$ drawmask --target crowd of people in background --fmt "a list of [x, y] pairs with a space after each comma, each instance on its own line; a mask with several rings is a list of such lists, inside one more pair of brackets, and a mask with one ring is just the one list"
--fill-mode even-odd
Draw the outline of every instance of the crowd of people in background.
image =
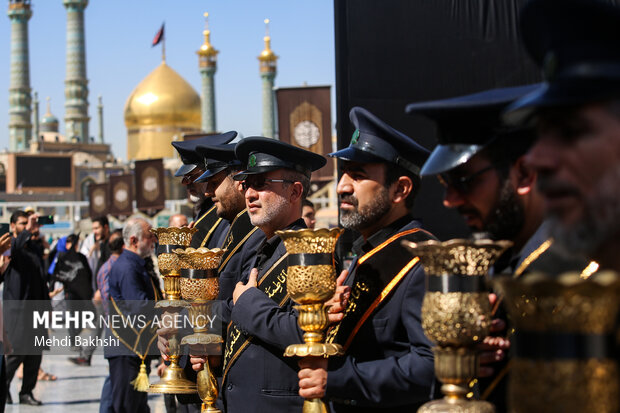
[[[111, 230], [109, 220], [104, 216], [92, 219], [92, 232], [84, 237], [74, 233], [56, 238], [47, 238], [41, 233], [38, 221], [39, 216], [32, 207], [15, 211], [10, 217], [10, 231], [0, 236], [0, 274], [4, 301], [13, 303], [23, 301], [49, 302], [49, 309], [72, 311], [90, 310], [96, 314], [107, 314], [110, 291], [108, 276], [112, 267], [124, 249], [122, 229]], [[41, 334], [48, 338], [48, 331], [28, 329], [31, 323], [18, 317], [9, 317], [11, 321], [2, 326], [3, 318], [0, 312], [0, 353], [6, 356], [0, 362], [0, 381], [5, 381], [7, 386], [0, 386], [0, 412], [6, 403], [14, 403], [9, 389], [15, 374], [23, 380], [18, 400], [20, 404], [41, 405], [32, 393], [38, 380], [55, 381], [57, 376], [41, 369], [42, 354], [12, 355], [12, 348], [25, 349], [32, 346], [32, 337]], [[95, 346], [71, 346], [76, 355], [68, 358], [68, 362], [81, 366], [90, 366]], [[73, 339], [76, 335], [98, 337], [102, 332], [97, 329], [79, 329], [70, 327], [68, 333]], [[171, 226], [188, 226], [188, 220], [184, 214], [176, 214], [170, 217]], [[153, 251], [149, 250], [146, 258], [151, 262], [147, 265], [154, 277], [157, 277], [151, 256]], [[105, 382], [103, 394], [108, 393], [109, 379]], [[105, 397], [101, 400], [111, 401], [111, 397]], [[19, 353], [32, 353], [20, 349]]]
[[[109, 277], [112, 267], [121, 255], [125, 247], [122, 228], [111, 229], [109, 219], [104, 216], [92, 218], [92, 232], [85, 235], [74, 233], [54, 238], [42, 234], [38, 222], [39, 215], [31, 206], [24, 209], [15, 211], [10, 218], [10, 231], [0, 236], [0, 274], [4, 300], [14, 300], [49, 301], [49, 309], [68, 311], [91, 310], [98, 315], [109, 315], [110, 289]], [[0, 316], [0, 354], [6, 355], [0, 362], [0, 381], [6, 381], [6, 387], [0, 386], [0, 412], [6, 403], [13, 404], [13, 398], [9, 390], [15, 374], [23, 380], [18, 399], [19, 403], [37, 406], [43, 403], [32, 395], [37, 381], [56, 381], [58, 376], [41, 368], [42, 354], [11, 356], [11, 343], [25, 346], [27, 341], [42, 332], [47, 338], [49, 332], [20, 330], [17, 326], [21, 326], [19, 319], [8, 325], [1, 325], [4, 318]], [[88, 367], [97, 348], [93, 346], [71, 346], [75, 356], [68, 357], [67, 361], [78, 366]], [[159, 289], [163, 284], [157, 274], [153, 247], [144, 247], [139, 256], [145, 259], [145, 267]], [[112, 386], [109, 375], [105, 380], [102, 392], [101, 412], [113, 411]], [[303, 206], [303, 218], [309, 228], [315, 228], [315, 208], [311, 201], [305, 200]], [[191, 224], [186, 214], [176, 213], [169, 217], [168, 227], [183, 227]], [[102, 334], [101, 330], [70, 328], [68, 336], [98, 337]], [[165, 399], [168, 411], [173, 411], [176, 404], [173, 395]], [[158, 366], [157, 375], [162, 375], [166, 366], [162, 361]], [[27, 275], [27, 281], [22, 275]]]

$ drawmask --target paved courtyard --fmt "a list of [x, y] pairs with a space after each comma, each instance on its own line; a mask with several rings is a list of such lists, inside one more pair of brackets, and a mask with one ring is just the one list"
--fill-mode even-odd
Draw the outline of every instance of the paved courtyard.
[[[34, 391], [35, 397], [43, 402], [43, 406], [37, 407], [15, 404], [6, 406], [6, 412], [13, 413], [36, 413], [68, 412], [74, 411], [81, 413], [92, 413], [99, 412], [99, 406], [101, 390], [104, 381], [108, 374], [108, 364], [101, 354], [94, 355], [91, 366], [87, 367], [76, 366], [67, 360], [68, 355], [56, 355], [44, 354], [42, 364], [44, 371], [55, 374], [59, 379], [55, 381], [39, 381]], [[162, 395], [149, 395], [149, 404], [152, 413], [165, 413], [165, 409]], [[18, 395], [22, 380], [14, 378], [11, 387], [11, 393], [14, 402], [18, 402]], [[151, 383], [158, 381], [154, 367], [149, 378]]]

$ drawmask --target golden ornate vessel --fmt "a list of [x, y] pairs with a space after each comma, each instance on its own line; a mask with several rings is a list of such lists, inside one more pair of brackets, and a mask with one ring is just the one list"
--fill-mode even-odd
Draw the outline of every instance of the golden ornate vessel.
[[620, 278], [617, 273], [605, 272], [593, 275], [585, 281], [578, 273], [571, 273], [552, 278], [541, 274], [533, 274], [517, 279], [505, 276], [494, 281], [494, 285], [504, 296], [504, 303], [517, 330], [510, 340], [514, 354], [509, 381], [508, 400], [511, 411], [516, 413], [541, 411], [550, 412], [587, 412], [608, 413], [620, 411], [619, 398], [620, 381], [618, 364], [614, 356], [616, 322], [620, 308]]
[[426, 272], [426, 292], [422, 306], [422, 326], [427, 337], [437, 345], [434, 349], [436, 375], [443, 384], [441, 389], [445, 396], [443, 399], [428, 402], [419, 409], [419, 413], [457, 412], [462, 413], [489, 413], [495, 411], [493, 405], [485, 401], [467, 400], [466, 396], [468, 392], [467, 384], [477, 376], [478, 368], [478, 355], [474, 345], [480, 342], [488, 335], [491, 322], [491, 308], [488, 293], [485, 287], [485, 277], [495, 261], [512, 243], [505, 241], [477, 240], [475, 241], [456, 239], [444, 242], [428, 241], [417, 243], [403, 241], [403, 245], [419, 258]]
[[[180, 285], [182, 299], [189, 301], [188, 310], [194, 333], [188, 336], [183, 337], [180, 344], [205, 345], [205, 355], [217, 355], [221, 354], [222, 335], [209, 333], [209, 315], [212, 314], [211, 305], [218, 295], [219, 291], [219, 280], [217, 270], [225, 250], [221, 249], [193, 248], [187, 248], [183, 250], [179, 249], [175, 251], [179, 257], [181, 272], [181, 280]], [[201, 411], [217, 413], [221, 412], [214, 407], [218, 394], [217, 381], [211, 371], [207, 361], [201, 371], [197, 372], [197, 385], [199, 397], [203, 400]]]
[[[336, 275], [334, 265], [333, 255], [337, 241], [342, 232], [340, 228], [312, 230], [308, 229], [280, 231], [275, 232], [282, 239], [288, 254], [287, 291], [291, 298], [300, 305], [295, 307], [299, 313], [298, 322], [300, 327], [304, 332], [304, 344], [290, 344], [285, 351], [285, 357], [305, 357], [309, 356], [326, 357], [344, 354], [341, 345], [333, 343], [325, 343], [325, 331], [329, 325], [327, 307], [323, 304], [332, 297], [336, 290]], [[327, 412], [327, 408], [320, 399], [309, 399], [304, 401], [303, 413]]]
[[[164, 280], [165, 300], [158, 301], [155, 306], [171, 314], [173, 320], [178, 317], [180, 309], [187, 305], [186, 301], [181, 300], [180, 289], [180, 277], [178, 256], [172, 251], [176, 249], [189, 246], [193, 235], [198, 229], [185, 227], [180, 228], [174, 227], [150, 229], [157, 236], [159, 245], [157, 253], [157, 261], [159, 270]], [[155, 393], [180, 394], [192, 394], [197, 392], [196, 384], [186, 378], [184, 371], [178, 364], [180, 349], [179, 341], [176, 334], [169, 338], [170, 358], [170, 364], [166, 369], [160, 381], [149, 386], [148, 392]]]

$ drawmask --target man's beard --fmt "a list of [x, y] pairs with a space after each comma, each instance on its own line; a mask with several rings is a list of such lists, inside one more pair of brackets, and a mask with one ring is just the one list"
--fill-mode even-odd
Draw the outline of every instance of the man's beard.
[[567, 253], [578, 254], [590, 259], [595, 257], [598, 250], [607, 242], [616, 238], [620, 230], [620, 197], [617, 193], [620, 183], [620, 164], [601, 178], [593, 195], [585, 200], [583, 215], [579, 221], [568, 225], [561, 222], [560, 218], [552, 215], [550, 221], [550, 231], [556, 245]]
[[362, 230], [373, 225], [389, 212], [391, 205], [387, 188], [381, 187], [369, 204], [358, 209], [358, 201], [354, 194], [339, 196], [340, 202], [348, 202], [356, 208], [352, 210], [340, 210], [340, 223], [345, 229]]
[[138, 255], [143, 258], [150, 256], [153, 250], [153, 246], [151, 245], [142, 245], [141, 241], [138, 248]]
[[290, 205], [287, 200], [287, 199], [281, 196], [276, 196], [272, 203], [267, 209], [263, 203], [261, 203], [260, 213], [263, 215], [253, 214], [255, 215], [250, 214], [250, 218], [252, 225], [259, 227], [272, 223], [276, 217], [277, 217], [290, 207]]
[[482, 231], [488, 233], [491, 238], [495, 240], [514, 240], [522, 230], [525, 223], [525, 213], [523, 203], [509, 179], [506, 179], [500, 190], [499, 198], [484, 222]]

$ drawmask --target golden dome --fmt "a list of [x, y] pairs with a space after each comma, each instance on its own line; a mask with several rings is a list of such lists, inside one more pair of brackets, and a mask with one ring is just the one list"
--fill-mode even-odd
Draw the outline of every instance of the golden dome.
[[128, 132], [128, 160], [168, 157], [172, 157], [174, 153], [171, 143], [175, 134], [199, 131], [201, 126], [201, 101], [200, 97], [190, 84], [164, 62], [163, 62], [139, 83], [127, 100], [124, 111], [125, 121]]
[[151, 125], [173, 125], [186, 124], [200, 126], [200, 97], [190, 84], [164, 62], [162, 63], [138, 84], [127, 100], [124, 111], [125, 117], [125, 123], [128, 128], [136, 126]]

